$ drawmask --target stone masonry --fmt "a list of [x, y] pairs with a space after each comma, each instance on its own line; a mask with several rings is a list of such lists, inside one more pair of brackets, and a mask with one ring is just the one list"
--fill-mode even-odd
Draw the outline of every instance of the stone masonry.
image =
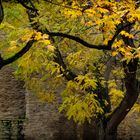
[[[51, 104], [43, 103], [38, 100], [36, 96], [35, 97], [32, 93], [26, 92], [26, 90], [22, 87], [24, 87], [24, 83], [20, 81], [15, 79], [13, 75], [13, 69], [9, 66], [7, 66], [0, 70], [0, 140], [56, 140], [82, 140], [81, 137], [83, 130], [82, 128], [76, 126], [72, 121], [68, 121], [63, 115], [58, 112], [57, 107], [59, 103]], [[120, 126], [118, 130], [119, 136], [118, 140], [140, 140], [140, 125], [136, 123], [136, 119], [138, 116], [136, 113], [135, 115], [127, 116], [127, 117]], [[95, 130], [89, 129], [87, 129], [87, 135], [89, 135], [89, 130], [92, 130], [91, 134]], [[91, 128], [93, 128], [92, 125]], [[84, 132], [86, 132], [85, 129]]]
[[[0, 71], [0, 140], [13, 139], [17, 140], [15, 139], [20, 136], [18, 136], [19, 131], [23, 131], [19, 127], [22, 123], [23, 118], [25, 118], [25, 91], [23, 87], [23, 82], [19, 81], [15, 79], [12, 73], [13, 71], [11, 67], [8, 66], [3, 68]], [[18, 127], [19, 129], [18, 131]]]

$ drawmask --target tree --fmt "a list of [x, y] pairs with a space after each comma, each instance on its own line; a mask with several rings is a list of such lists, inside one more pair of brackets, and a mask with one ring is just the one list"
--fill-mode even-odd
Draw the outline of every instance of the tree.
[[[132, 108], [138, 97], [139, 89], [139, 82], [137, 78], [137, 74], [139, 55], [139, 40], [136, 38], [139, 31], [140, 12], [139, 1], [133, 0], [129, 1], [125, 0], [114, 0], [110, 1], [106, 0], [102, 1], [84, 1], [79, 0], [69, 1], [47, 1], [47, 0], [35, 2], [28, 0], [30, 1], [17, 0], [27, 11], [30, 23], [30, 28], [28, 28], [28, 36], [22, 36], [20, 40], [27, 42], [27, 44], [13, 56], [7, 59], [1, 58], [1, 67], [14, 61], [23, 56], [23, 59], [18, 62], [18, 67], [17, 75], [22, 75], [22, 78], [26, 81], [29, 88], [37, 87], [34, 92], [39, 92], [38, 96], [44, 100], [51, 101], [55, 99], [55, 95], [52, 93], [58, 85], [63, 82], [67, 83], [65, 89], [62, 95], [63, 101], [59, 109], [65, 112], [68, 119], [72, 118], [79, 123], [83, 123], [86, 121], [91, 121], [91, 119], [95, 118], [100, 122], [99, 128], [104, 131], [97, 137], [102, 140], [116, 139], [116, 132], [118, 126]], [[110, 78], [110, 65], [113, 65], [112, 61], [116, 60], [117, 59], [123, 68], [124, 82], [125, 86], [123, 99], [117, 105], [112, 112], [112, 106], [110, 96], [111, 86], [108, 81]], [[55, 81], [52, 86], [49, 94], [46, 94], [46, 90], [50, 90], [43, 82], [48, 78]], [[111, 52], [111, 58], [107, 63], [107, 67], [103, 67], [99, 64], [110, 54], [107, 52]], [[1, 22], [3, 19], [3, 13], [2, 2], [1, 5]], [[120, 89], [115, 89], [116, 94], [120, 94]], [[75, 29], [72, 23], [77, 24]], [[96, 50], [105, 50], [104, 53]], [[16, 42], [19, 46], [22, 42]], [[65, 38], [69, 39], [67, 42]], [[32, 48], [31, 52], [28, 50]], [[27, 68], [30, 64], [31, 67]], [[33, 44], [35, 45], [31, 48]], [[101, 68], [106, 68], [105, 70]]]

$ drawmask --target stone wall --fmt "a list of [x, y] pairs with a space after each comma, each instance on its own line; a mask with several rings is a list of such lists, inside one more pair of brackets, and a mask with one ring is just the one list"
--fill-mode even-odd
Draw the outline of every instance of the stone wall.
[[5, 119], [16, 119], [20, 117], [24, 116], [25, 112], [25, 91], [23, 87], [23, 83], [15, 79], [12, 73], [13, 72], [12, 68], [8, 67], [4, 67], [4, 68], [0, 70], [0, 120], [4, 118]]
[[[81, 137], [83, 134], [83, 129], [82, 127], [78, 127], [72, 122], [67, 120], [63, 115], [58, 112], [57, 107], [59, 103], [51, 104], [43, 103], [38, 100], [36, 96], [35, 96], [31, 93], [25, 91], [23, 87], [23, 83], [15, 79], [12, 73], [13, 71], [12, 67], [7, 66], [0, 70], [0, 140], [21, 140], [25, 137], [25, 140], [82, 140]], [[140, 115], [138, 114], [131, 114], [133, 115], [128, 115], [127, 117], [122, 123], [119, 127], [118, 132], [119, 137], [117, 138], [120, 140], [140, 140], [140, 126], [137, 122], [136, 124], [136, 118]], [[84, 129], [84, 135], [85, 135], [90, 137], [95, 131], [93, 126], [91, 125], [92, 126], [87, 125]], [[24, 136], [23, 133], [23, 120], [24, 122]], [[96, 140], [96, 138], [92, 139]]]
[[16, 140], [22, 132], [20, 132], [22, 128], [21, 124], [24, 122], [22, 120], [25, 116], [25, 91], [23, 87], [23, 82], [20, 81], [15, 79], [13, 73], [12, 75], [13, 70], [11, 67], [7, 66], [0, 70], [0, 140], [10, 139], [14, 139]]
[[49, 104], [40, 102], [33, 94], [29, 93], [27, 93], [26, 96], [26, 115], [27, 119], [26, 122], [25, 135], [25, 139], [28, 140], [76, 140], [76, 125], [73, 123], [69, 121], [60, 114], [57, 109], [58, 104], [57, 103], [53, 104]]
[[140, 123], [138, 121], [139, 116], [140, 118], [140, 113], [129, 113], [123, 121], [118, 128], [118, 140], [140, 140]]

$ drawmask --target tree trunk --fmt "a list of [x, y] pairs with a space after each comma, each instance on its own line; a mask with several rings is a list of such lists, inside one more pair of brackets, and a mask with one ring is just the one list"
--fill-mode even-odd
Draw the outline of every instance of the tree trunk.
[[98, 132], [98, 129], [99, 131], [97, 123], [95, 120], [92, 120], [90, 124], [89, 123], [85, 123], [83, 129], [83, 140], [98, 140], [98, 134], [97, 136]]
[[104, 139], [102, 140], [117, 140], [117, 129], [113, 129], [115, 130], [111, 130], [108, 134], [108, 132], [105, 132], [104, 137]]
[[112, 113], [108, 118], [98, 118], [97, 122], [95, 123], [93, 128], [96, 130], [92, 130], [93, 135], [88, 131], [87, 135], [85, 131], [84, 132], [84, 140], [95, 140], [93, 139], [100, 140], [117, 140], [117, 128], [118, 126], [122, 121], [131, 109], [135, 103], [138, 97], [139, 89], [138, 82], [136, 78], [136, 74], [138, 62], [138, 59], [134, 59], [129, 62], [130, 63], [123, 62], [124, 71], [125, 75], [125, 80], [124, 78], [125, 86], [126, 90], [125, 95], [121, 103], [120, 104]]
[[106, 127], [105, 127], [103, 122], [99, 120], [96, 120], [96, 122], [94, 121], [93, 120], [91, 124], [86, 123], [88, 124], [84, 124], [83, 131], [83, 139], [81, 140], [117, 140], [117, 129], [115, 129], [111, 131], [107, 132], [107, 131]]
[[[138, 62], [138, 58], [134, 58], [128, 62], [124, 61], [123, 64], [124, 71], [125, 77], [124, 79], [126, 92], [124, 97], [120, 104], [107, 119], [107, 122], [106, 122], [104, 138], [103, 140], [116, 140], [117, 138], [117, 128], [118, 126], [126, 116], [131, 109], [135, 103], [138, 97], [139, 93], [139, 85], [136, 74], [137, 70]], [[123, 36], [122, 37], [122, 38], [126, 46], [132, 46], [130, 47], [135, 48], [135, 46], [133, 41], [134, 40], [127, 37]], [[132, 27], [131, 26], [125, 29], [129, 33]]]

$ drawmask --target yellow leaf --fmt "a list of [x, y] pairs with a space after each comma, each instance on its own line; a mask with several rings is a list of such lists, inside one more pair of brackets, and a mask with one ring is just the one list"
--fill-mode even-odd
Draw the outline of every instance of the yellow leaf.
[[48, 45], [50, 44], [50, 40], [43, 40], [43, 44], [44, 42], [47, 46]]
[[46, 34], [43, 34], [42, 39], [44, 39], [46, 40], [50, 37]]
[[124, 48], [120, 47], [118, 50], [123, 53], [126, 52]]
[[54, 52], [55, 48], [55, 47], [51, 45], [47, 45], [46, 48], [47, 46], [48, 51], [53, 52]]
[[117, 51], [113, 51], [112, 54], [112, 56], [115, 56], [119, 53]]
[[37, 32], [35, 36], [35, 40], [39, 40], [42, 39], [42, 33], [41, 32]]
[[129, 32], [123, 31], [122, 30], [120, 34], [125, 36], [126, 37], [132, 38], [133, 40], [134, 36], [133, 35], [128, 33]]

